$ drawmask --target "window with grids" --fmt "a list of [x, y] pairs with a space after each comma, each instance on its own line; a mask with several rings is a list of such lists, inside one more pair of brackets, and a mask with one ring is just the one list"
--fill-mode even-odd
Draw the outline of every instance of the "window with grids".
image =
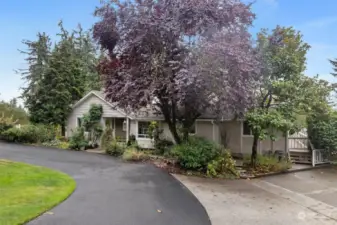
[[148, 134], [149, 130], [150, 122], [144, 121], [139, 121], [138, 124], [138, 137], [141, 138], [149, 138], [149, 132]]

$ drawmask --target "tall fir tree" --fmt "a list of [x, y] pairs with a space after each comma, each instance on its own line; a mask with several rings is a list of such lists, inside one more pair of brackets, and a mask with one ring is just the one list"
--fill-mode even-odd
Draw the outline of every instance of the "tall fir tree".
[[337, 77], [337, 57], [336, 59], [330, 60], [329, 60], [333, 67], [333, 71], [335, 71], [330, 74], [332, 75], [334, 75], [332, 76]]
[[21, 75], [21, 76], [25, 83], [25, 87], [22, 88], [22, 92], [21, 97], [23, 100], [25, 106], [31, 113], [35, 113], [30, 109], [36, 104], [38, 100], [38, 96], [36, 94], [41, 87], [41, 81], [45, 74], [46, 70], [48, 66], [48, 62], [51, 50], [51, 45], [52, 45], [51, 41], [49, 37], [46, 33], [37, 33], [37, 40], [33, 41], [25, 40], [21, 42], [28, 47], [26, 51], [19, 51], [26, 56], [25, 60], [28, 65], [28, 69], [21, 69], [18, 71]]
[[66, 119], [71, 110], [71, 105], [83, 97], [85, 93], [93, 89], [99, 89], [99, 77], [95, 69], [97, 58], [95, 45], [92, 41], [88, 32], [84, 32], [80, 26], [77, 31], [68, 32], [63, 26], [62, 20], [59, 24], [60, 31], [57, 35], [61, 38], [51, 50], [51, 43], [49, 37], [44, 34], [39, 36], [38, 40], [34, 42], [28, 41], [23, 42], [28, 46], [29, 51], [23, 53], [28, 55], [26, 59], [29, 66], [28, 70], [22, 71], [22, 76], [27, 82], [27, 86], [25, 87], [22, 95], [25, 105], [30, 113], [30, 119], [33, 123], [54, 124], [61, 125], [64, 134]]

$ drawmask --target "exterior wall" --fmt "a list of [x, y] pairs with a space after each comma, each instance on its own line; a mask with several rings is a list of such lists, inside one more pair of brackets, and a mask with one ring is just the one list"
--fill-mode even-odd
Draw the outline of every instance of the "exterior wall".
[[[75, 130], [77, 126], [77, 118], [81, 118], [84, 114], [88, 112], [92, 104], [101, 104], [103, 108], [103, 113], [102, 117], [124, 117], [126, 116], [116, 110], [113, 110], [110, 105], [106, 103], [106, 102], [94, 95], [92, 95], [89, 97], [79, 105], [73, 109], [73, 110], [69, 116], [67, 122], [67, 137], [71, 136], [72, 134]], [[104, 125], [103, 120], [102, 121], [102, 125]]]
[[136, 140], [138, 144], [141, 148], [153, 149], [154, 148], [154, 144], [152, 140], [153, 139], [147, 138], [139, 138], [138, 135], [138, 120], [133, 120], [131, 121], [130, 122], [130, 135], [135, 135], [136, 139]]
[[[216, 141], [218, 143], [220, 138], [219, 137], [218, 125], [216, 124], [213, 125], [211, 121], [197, 121], [196, 124], [196, 136], [204, 137], [205, 138], [212, 141]], [[137, 143], [138, 143], [140, 147], [145, 148], [154, 148], [154, 144], [152, 139], [146, 138], [139, 138], [138, 135], [138, 120], [134, 120], [130, 121], [130, 135], [132, 134], [136, 136]], [[162, 134], [164, 138], [169, 140], [174, 141], [174, 140], [168, 126], [168, 124], [163, 121], [158, 121], [159, 123], [159, 127], [163, 129], [163, 134]]]
[[205, 138], [209, 140], [213, 140], [213, 126], [211, 122], [209, 121], [196, 121], [195, 127], [196, 130], [196, 134], [194, 135]]
[[227, 121], [219, 123], [219, 129], [220, 143], [227, 148], [233, 153], [237, 154], [241, 154], [241, 148], [242, 144], [241, 139], [241, 122], [239, 121]]
[[[282, 133], [280, 133], [276, 134], [277, 138], [276, 137], [277, 140], [272, 143], [272, 141], [270, 140], [265, 140], [259, 141], [258, 146], [258, 153], [261, 154], [262, 154], [268, 151], [274, 151], [278, 150], [285, 151], [286, 146], [285, 145], [285, 137], [283, 137]], [[251, 154], [253, 142], [253, 136], [249, 135], [242, 135], [242, 154]]]

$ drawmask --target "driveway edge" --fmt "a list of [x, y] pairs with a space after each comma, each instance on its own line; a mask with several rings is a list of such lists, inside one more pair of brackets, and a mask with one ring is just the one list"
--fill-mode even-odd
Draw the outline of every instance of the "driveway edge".
[[181, 184], [180, 185], [195, 197], [204, 210], [208, 218], [210, 224], [213, 225], [212, 221], [208, 212], [205, 206], [204, 205], [196, 195], [183, 183], [181, 179], [180, 180], [177, 174], [169, 173], [167, 174], [171, 175], [176, 181], [179, 181], [177, 182]]
[[319, 166], [305, 168], [288, 170], [284, 171], [269, 173], [265, 174], [261, 174], [253, 176], [240, 176], [240, 179], [253, 179], [267, 177], [281, 175], [292, 173], [301, 172], [306, 171], [319, 169], [326, 168], [334, 167], [336, 165], [330, 164], [324, 164], [322, 165], [317, 165]]

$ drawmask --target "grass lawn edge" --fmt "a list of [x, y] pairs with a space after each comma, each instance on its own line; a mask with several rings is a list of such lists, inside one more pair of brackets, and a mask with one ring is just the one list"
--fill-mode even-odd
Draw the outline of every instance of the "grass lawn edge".
[[19, 164], [31, 167], [44, 169], [54, 172], [52, 173], [57, 173], [68, 179], [69, 179], [69, 185], [63, 189], [64, 193], [57, 201], [50, 205], [41, 211], [35, 214], [31, 214], [27, 219], [24, 219], [18, 223], [18, 225], [25, 224], [36, 219], [60, 204], [67, 200], [75, 191], [77, 187], [76, 180], [68, 174], [58, 170], [51, 168], [43, 166], [31, 164], [23, 162], [9, 160], [0, 158], [0, 162], [3, 161], [11, 162], [12, 163]]

